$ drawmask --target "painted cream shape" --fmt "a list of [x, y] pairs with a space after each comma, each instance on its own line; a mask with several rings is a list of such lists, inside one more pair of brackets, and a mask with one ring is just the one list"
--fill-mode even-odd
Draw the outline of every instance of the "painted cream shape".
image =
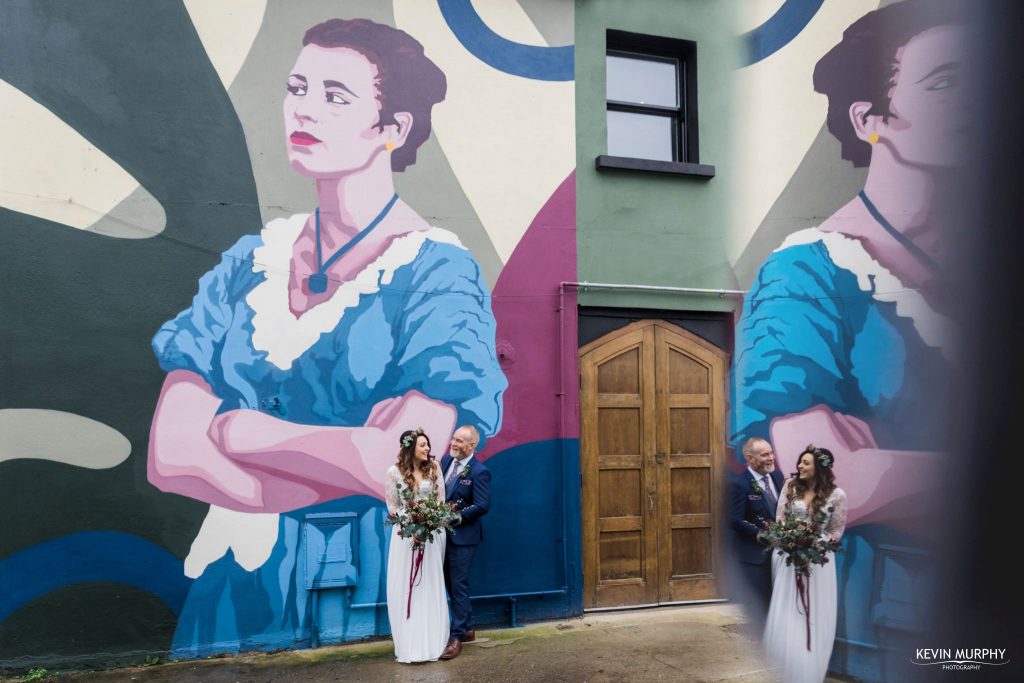
[[[841, 2], [826, 2], [802, 32], [788, 44], [762, 61], [738, 70], [735, 77], [734, 101], [743, 104], [729, 125], [735, 133], [736, 168], [741, 170], [738, 181], [739, 201], [735, 203], [731, 218], [729, 257], [733, 264], [742, 254], [744, 249], [794, 174], [821, 128], [827, 112], [827, 99], [813, 90], [812, 77], [815, 64], [829, 50], [840, 41], [844, 30], [865, 13], [878, 7], [878, 0], [845, 0]], [[763, 10], [748, 2], [759, 19]], [[743, 25], [753, 29], [754, 22], [745, 16]]]
[[[575, 169], [575, 124], [574, 83], [541, 81], [509, 75], [480, 61], [463, 47], [445, 22], [437, 3], [418, 0], [393, 0], [396, 25], [424, 44], [426, 55], [446, 73], [448, 85], [446, 100], [434, 108], [432, 129], [461, 186], [472, 205], [503, 263], [507, 262], [523, 234], [555, 189]], [[512, 41], [544, 47], [546, 42], [516, 0], [497, 0], [473, 4], [491, 29]]]
[[98, 421], [76, 414], [57, 410], [16, 408], [0, 410], [0, 462], [17, 459], [47, 460], [90, 469], [103, 469], [115, 467], [125, 461], [131, 453], [131, 442], [117, 430]]
[[[88, 141], [72, 127], [49, 110], [9, 83], [0, 81], [0, 206], [15, 211], [82, 230], [94, 230], [110, 236], [125, 238], [148, 238], [160, 233], [165, 228], [166, 216], [159, 202], [116, 162]], [[119, 215], [132, 216], [131, 220], [118, 219], [104, 220], [116, 208]]]
[[243, 66], [262, 24], [266, 8], [266, 0], [184, 0], [184, 5], [211, 62], [225, 88], [227, 90]]
[[[134, 239], [151, 237], [162, 232], [166, 224], [166, 216], [161, 204], [118, 164], [51, 111], [7, 82], [0, 82], [0, 206], [73, 228], [92, 231], [112, 237]], [[265, 0], [185, 0], [185, 6], [214, 68], [227, 89], [244, 63], [262, 22], [266, 6]]]

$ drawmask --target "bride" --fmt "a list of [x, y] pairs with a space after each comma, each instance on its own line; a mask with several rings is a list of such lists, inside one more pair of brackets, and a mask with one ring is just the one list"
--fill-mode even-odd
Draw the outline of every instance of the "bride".
[[[405, 663], [438, 660], [448, 641], [450, 624], [444, 584], [443, 568], [446, 537], [443, 530], [435, 532], [433, 541], [425, 543], [422, 564], [415, 582], [410, 582], [414, 556], [412, 539], [399, 537], [397, 525], [392, 528], [387, 569], [387, 603], [396, 660]], [[397, 463], [387, 470], [385, 496], [388, 512], [395, 513], [403, 505], [399, 489], [413, 489], [417, 498], [433, 496], [443, 500], [444, 496], [440, 468], [430, 455], [430, 441], [421, 429], [403, 432]]]
[[[794, 567], [786, 565], [784, 555], [775, 552], [772, 561], [773, 590], [764, 635], [765, 649], [782, 669], [782, 679], [788, 683], [805, 682], [819, 683], [824, 679], [834, 643], [837, 618], [837, 583], [834, 557], [825, 565], [812, 565], [807, 585], [810, 615], [805, 612], [798, 592]], [[799, 518], [809, 520], [820, 511], [828, 515], [823, 533], [837, 542], [842, 536], [846, 525], [847, 503], [846, 493], [836, 486], [833, 469], [834, 457], [829, 450], [809, 445], [799, 457], [796, 475], [785, 483], [779, 501], [777, 519], [782, 520], [787, 511]]]

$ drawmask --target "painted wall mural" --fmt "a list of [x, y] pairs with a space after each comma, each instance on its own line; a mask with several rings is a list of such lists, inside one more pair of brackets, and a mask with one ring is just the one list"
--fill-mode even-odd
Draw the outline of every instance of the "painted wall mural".
[[828, 3], [797, 19], [816, 35], [804, 37], [798, 30], [787, 45], [751, 61], [740, 81], [765, 88], [795, 70], [804, 93], [765, 104], [766, 116], [779, 126], [773, 139], [745, 149], [762, 157], [780, 139], [799, 146], [782, 155], [792, 175], [774, 183], [774, 191], [759, 187], [746, 194], [744, 217], [761, 216], [756, 232], [737, 226], [748, 237], [737, 239], [737, 270], [749, 289], [737, 327], [733, 382], [733, 440], [737, 449], [748, 437], [770, 438], [785, 474], [795, 471], [795, 459], [808, 442], [834, 451], [837, 482], [848, 492], [850, 508], [844, 554], [838, 557], [840, 598], [838, 640], [832, 668], [873, 680], [886, 677], [885, 651], [922, 626], [928, 595], [929, 553], [938, 539], [935, 495], [943, 465], [956, 370], [955, 333], [942, 265], [948, 243], [942, 217], [957, 200], [957, 169], [967, 148], [967, 99], [961, 79], [966, 31], [963, 3], [907, 0], [877, 8], [877, 3]]
[[[474, 424], [485, 438], [480, 451], [494, 473], [494, 501], [473, 582], [482, 621], [578, 612], [578, 490], [578, 424], [559, 399], [566, 371], [556, 358], [576, 345], [557, 312], [560, 282], [576, 279], [572, 48], [545, 36], [571, 37], [571, 4], [436, 2], [166, 2], [138, 5], [99, 1], [84, 9], [57, 2], [9, 2], [0, 9], [0, 130], [4, 130], [0, 218], [6, 252], [0, 418], [0, 487], [5, 535], [0, 544], [0, 666], [169, 652], [176, 657], [292, 647], [385, 634], [383, 481], [401, 431], [420, 424], [441, 445], [457, 424]], [[553, 473], [513, 500], [525, 465]]]

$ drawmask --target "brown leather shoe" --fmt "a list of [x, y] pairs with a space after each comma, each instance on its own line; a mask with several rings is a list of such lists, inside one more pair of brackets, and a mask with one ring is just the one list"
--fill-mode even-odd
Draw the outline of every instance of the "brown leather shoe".
[[440, 655], [439, 659], [444, 660], [448, 660], [453, 659], [461, 653], [462, 647], [462, 643], [456, 639], [451, 639], [441, 655]]
[[466, 632], [461, 640], [464, 643], [473, 642], [476, 638], [475, 630], [470, 630]]

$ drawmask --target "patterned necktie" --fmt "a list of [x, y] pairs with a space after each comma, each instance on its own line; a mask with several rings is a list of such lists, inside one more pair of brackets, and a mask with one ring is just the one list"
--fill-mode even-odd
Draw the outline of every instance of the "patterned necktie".
[[457, 459], [453, 458], [449, 473], [445, 480], [445, 485], [448, 486], [457, 476], [459, 469], [460, 462]]
[[764, 475], [763, 479], [766, 496], [771, 508], [774, 510], [777, 506], [778, 501], [775, 495], [773, 494], [771, 485], [769, 479], [769, 475]]

